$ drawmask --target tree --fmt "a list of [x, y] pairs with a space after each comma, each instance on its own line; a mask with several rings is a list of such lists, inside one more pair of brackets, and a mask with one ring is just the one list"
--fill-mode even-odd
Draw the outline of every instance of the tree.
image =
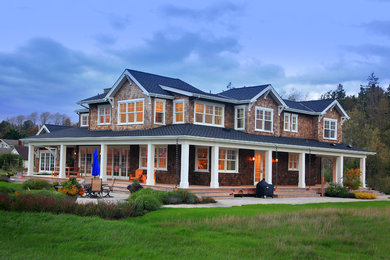
[[26, 137], [25, 135], [20, 133], [20, 132], [13, 128], [12, 127], [9, 131], [4, 134], [2, 138], [7, 139], [11, 139], [16, 140]]
[[346, 94], [344, 88], [342, 84], [338, 84], [338, 85], [336, 88], [336, 90], [331, 90], [327, 92], [326, 93], [321, 95], [321, 99], [335, 99], [342, 105], [346, 97]]
[[50, 119], [51, 113], [49, 112], [42, 112], [39, 117], [40, 118], [40, 122], [42, 126], [43, 125], [47, 123], [48, 123], [49, 117]]
[[38, 112], [34, 112], [30, 114], [27, 118], [27, 119], [31, 120], [34, 125], [36, 125], [38, 118]]

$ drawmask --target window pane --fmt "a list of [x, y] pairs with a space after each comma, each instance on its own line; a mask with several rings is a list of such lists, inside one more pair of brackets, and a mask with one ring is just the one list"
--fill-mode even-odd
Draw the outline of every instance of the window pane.
[[195, 119], [196, 122], [202, 123], [203, 121], [203, 115], [201, 114], [196, 114]]
[[220, 170], [224, 170], [224, 162], [226, 161], [222, 160], [219, 160], [218, 169]]
[[126, 121], [126, 114], [120, 114], [120, 123], [125, 123]]
[[137, 122], [142, 122], [143, 120], [143, 112], [137, 112]]
[[204, 111], [204, 105], [200, 104], [196, 104], [196, 112], [199, 113], [203, 113]]
[[271, 131], [272, 131], [272, 122], [268, 121], [265, 121], [264, 126], [264, 130]]
[[128, 112], [134, 112], [134, 108], [135, 104], [133, 103], [129, 103], [127, 104], [128, 106]]
[[128, 116], [128, 121], [129, 123], [133, 123], [134, 121], [134, 113], [129, 113]]
[[183, 122], [183, 114], [181, 113], [176, 113], [176, 122]]
[[136, 105], [136, 110], [138, 111], [142, 111], [143, 113], [143, 102], [141, 101], [142, 102], [137, 102]]
[[120, 111], [121, 113], [125, 113], [126, 111], [126, 104], [120, 104]]

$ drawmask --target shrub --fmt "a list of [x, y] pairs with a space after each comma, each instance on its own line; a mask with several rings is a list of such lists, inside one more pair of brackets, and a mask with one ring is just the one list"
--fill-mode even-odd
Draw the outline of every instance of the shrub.
[[215, 199], [214, 199], [210, 197], [203, 197], [200, 201], [199, 203], [205, 203], [203, 204], [212, 203], [216, 203]]
[[194, 194], [188, 191], [181, 190], [171, 191], [170, 192], [160, 191], [154, 190], [150, 188], [145, 188], [131, 194], [129, 198], [130, 201], [135, 201], [138, 197], [146, 195], [149, 195], [154, 197], [159, 200], [161, 204], [182, 204], [180, 203], [194, 204], [199, 203], [199, 198]]
[[80, 196], [84, 195], [84, 188], [80, 185], [75, 177], [71, 177], [68, 181], [66, 181], [61, 184], [61, 188], [58, 189], [59, 192], [72, 196], [80, 195]]
[[62, 193], [50, 190], [32, 190], [28, 191], [22, 191], [18, 194], [21, 195], [29, 195], [33, 197], [39, 197], [54, 198], [60, 200], [65, 200], [69, 198], [69, 197]]
[[379, 177], [380, 176], [373, 178], [368, 179], [369, 183], [370, 187], [371, 187], [386, 194], [390, 194], [390, 176], [383, 176]]
[[353, 193], [349, 193], [346, 188], [341, 186], [342, 185], [336, 184], [331, 184], [326, 190], [326, 191], [325, 195], [331, 197], [351, 198], [353, 198], [355, 197]]
[[144, 188], [142, 187], [144, 186], [140, 185], [140, 184], [136, 178], [133, 183], [127, 186], [127, 188], [130, 192], [131, 193], [137, 192], [138, 191]]
[[194, 194], [190, 192], [186, 192], [185, 195], [185, 203], [190, 204], [195, 204], [199, 203], [199, 198]]
[[23, 183], [23, 189], [28, 190], [28, 189], [32, 190], [49, 189], [51, 186], [49, 182], [45, 180], [39, 179], [29, 179]]
[[10, 198], [8, 194], [6, 193], [1, 193], [0, 191], [0, 210], [9, 210], [10, 204]]
[[136, 210], [141, 212], [144, 211], [154, 211], [160, 208], [162, 204], [155, 196], [146, 194], [144, 195], [139, 196], [134, 200], [135, 208], [138, 209]]
[[354, 193], [354, 194], [357, 199], [375, 199], [377, 198], [376, 194], [365, 192], [358, 192]]
[[130, 196], [130, 200], [134, 200], [138, 198], [139, 196], [150, 195], [158, 199], [162, 204], [166, 204], [166, 201], [168, 196], [168, 192], [154, 190], [150, 188], [144, 188], [140, 190], [131, 194]]
[[344, 186], [350, 189], [355, 190], [359, 189], [360, 185], [361, 187], [360, 174], [360, 169], [358, 168], [356, 169], [347, 169], [345, 175], [344, 173], [343, 182]]

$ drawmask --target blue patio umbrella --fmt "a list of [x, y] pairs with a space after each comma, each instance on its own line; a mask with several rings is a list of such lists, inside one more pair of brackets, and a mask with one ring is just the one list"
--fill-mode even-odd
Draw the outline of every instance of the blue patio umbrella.
[[92, 175], [94, 176], [98, 176], [100, 175], [99, 162], [98, 152], [97, 149], [95, 149], [93, 158], [92, 169]]

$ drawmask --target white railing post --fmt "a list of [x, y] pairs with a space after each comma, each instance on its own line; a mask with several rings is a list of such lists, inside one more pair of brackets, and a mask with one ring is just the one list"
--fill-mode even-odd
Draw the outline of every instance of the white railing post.
[[299, 163], [298, 161], [299, 178], [298, 187], [300, 188], [304, 188], [306, 187], [305, 180], [305, 153], [299, 153]]
[[149, 185], [155, 185], [154, 174], [155, 166], [154, 168], [155, 152], [155, 147], [154, 145], [149, 143], [147, 146], [147, 177], [146, 184]]
[[188, 181], [189, 175], [189, 145], [187, 142], [183, 142], [181, 145], [181, 162], [180, 181], [180, 188], [188, 188], [189, 186], [189, 179]]

